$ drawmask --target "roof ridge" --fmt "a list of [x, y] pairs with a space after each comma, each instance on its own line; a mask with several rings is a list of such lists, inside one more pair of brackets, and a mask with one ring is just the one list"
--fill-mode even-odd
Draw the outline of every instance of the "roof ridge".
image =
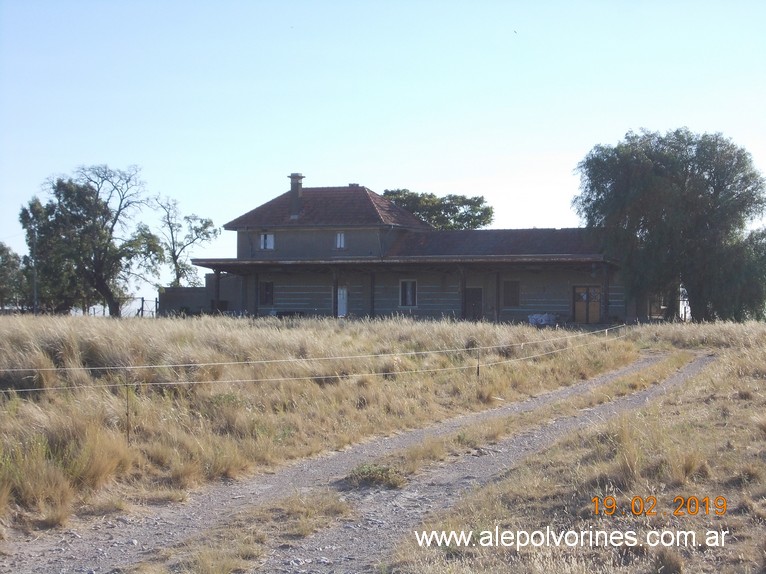
[[364, 186], [362, 186], [365, 192], [367, 198], [372, 205], [381, 223], [386, 223], [385, 219], [378, 206], [377, 202], [372, 198], [370, 194], [374, 194], [379, 197], [383, 197]]
[[385, 221], [386, 217], [380, 210], [379, 202], [388, 207], [391, 213], [388, 215], [396, 217], [397, 214], [412, 220], [412, 223], [416, 223], [417, 227], [413, 228], [412, 224], [404, 225], [401, 223], [386, 223], [389, 225], [397, 225], [411, 230], [420, 231], [430, 231], [436, 229], [431, 225], [410, 211], [398, 205], [393, 201], [384, 196], [366, 188], [364, 188], [378, 199], [372, 203], [381, 215], [381, 219]]

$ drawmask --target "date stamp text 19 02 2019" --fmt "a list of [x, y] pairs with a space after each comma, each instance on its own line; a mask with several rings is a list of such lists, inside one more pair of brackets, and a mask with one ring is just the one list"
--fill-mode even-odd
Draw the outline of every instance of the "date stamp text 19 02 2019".
[[727, 499], [722, 496], [711, 497], [683, 496], [677, 496], [673, 498], [672, 506], [666, 511], [658, 507], [658, 502], [656, 496], [635, 496], [623, 505], [619, 504], [616, 497], [610, 495], [602, 497], [596, 496], [592, 498], [594, 515], [609, 516], [654, 516], [658, 515], [663, 516], [669, 512], [674, 516], [686, 516], [707, 515], [722, 516], [726, 514], [727, 506]]

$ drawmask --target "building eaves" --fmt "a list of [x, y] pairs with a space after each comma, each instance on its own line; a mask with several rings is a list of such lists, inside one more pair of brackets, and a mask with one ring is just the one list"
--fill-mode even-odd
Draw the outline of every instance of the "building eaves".
[[191, 259], [194, 265], [214, 270], [236, 274], [245, 273], [252, 270], [279, 267], [299, 268], [304, 267], [345, 267], [360, 266], [373, 267], [397, 265], [437, 265], [441, 266], [483, 264], [516, 264], [520, 265], [541, 264], [583, 264], [606, 263], [611, 265], [615, 263], [598, 254], [584, 255], [558, 254], [546, 255], [521, 255], [470, 257], [375, 257], [312, 259], [261, 260], [247, 259]]

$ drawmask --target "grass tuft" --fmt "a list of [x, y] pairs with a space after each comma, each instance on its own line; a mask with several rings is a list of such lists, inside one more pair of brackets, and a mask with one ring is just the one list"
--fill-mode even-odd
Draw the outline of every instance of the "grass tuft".
[[754, 421], [757, 428], [765, 434], [766, 434], [766, 415], [762, 415], [754, 417]]
[[730, 482], [734, 485], [745, 486], [762, 482], [764, 475], [763, 465], [755, 462], [749, 462], [751, 463], [746, 463], [740, 467], [735, 475]]
[[268, 509], [269, 514], [281, 525], [281, 535], [296, 538], [303, 538], [328, 525], [336, 519], [350, 514], [352, 508], [334, 492], [325, 490], [305, 495], [297, 494], [282, 500]]
[[676, 485], [683, 485], [692, 479], [699, 478], [705, 479], [710, 477], [711, 471], [709, 464], [702, 453], [696, 449], [691, 450], [678, 453], [673, 457], [670, 470], [671, 482]]
[[374, 464], [362, 464], [351, 471], [346, 480], [354, 487], [360, 487], [381, 486], [389, 488], [402, 488], [406, 482], [402, 472], [398, 469], [390, 466]]
[[766, 574], [766, 538], [765, 536], [758, 548], [759, 560], [759, 565], [758, 574]]
[[684, 570], [684, 562], [682, 558], [679, 554], [668, 548], [661, 548], [655, 553], [652, 571], [658, 574], [683, 574]]

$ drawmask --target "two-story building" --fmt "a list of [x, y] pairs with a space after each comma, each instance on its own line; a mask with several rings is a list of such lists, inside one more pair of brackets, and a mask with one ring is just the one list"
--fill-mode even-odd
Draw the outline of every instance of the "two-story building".
[[195, 265], [212, 270], [202, 288], [169, 289], [160, 296], [160, 313], [218, 311], [255, 316], [311, 315], [369, 317], [404, 314], [417, 317], [526, 322], [530, 314], [552, 314], [562, 323], [600, 323], [624, 319], [629, 314], [616, 263], [603, 255], [598, 233], [586, 228], [438, 231], [375, 192], [357, 184], [340, 187], [302, 187], [303, 175], [293, 173], [289, 191], [225, 224], [224, 229], [238, 233], [236, 258], [191, 260]]

